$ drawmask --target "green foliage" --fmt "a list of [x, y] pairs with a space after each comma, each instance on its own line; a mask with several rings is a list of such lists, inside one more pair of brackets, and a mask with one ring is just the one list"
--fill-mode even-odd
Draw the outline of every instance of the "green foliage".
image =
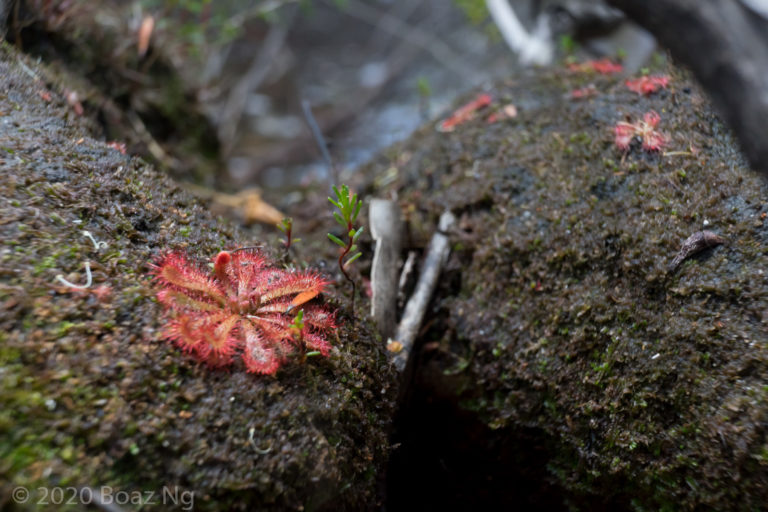
[[432, 94], [432, 89], [429, 80], [425, 77], [419, 77], [417, 81], [417, 87], [419, 95], [423, 98], [430, 97]]
[[297, 312], [297, 313], [293, 321], [290, 325], [291, 330], [292, 330], [300, 336], [300, 333], [303, 331], [304, 327], [303, 317], [304, 313], [303, 308]]
[[252, 19], [261, 18], [269, 22], [277, 21], [276, 9], [284, 2], [267, 2], [263, 1], [249, 2], [244, 7], [242, 2], [231, 0], [137, 0], [143, 12], [153, 15], [156, 23], [155, 30], [166, 33], [183, 48], [188, 56], [203, 58], [216, 48], [225, 46], [231, 43], [241, 35], [246, 24]]
[[357, 250], [357, 241], [363, 231], [363, 227], [355, 228], [354, 224], [360, 211], [362, 204], [357, 195], [350, 192], [348, 186], [342, 184], [341, 191], [336, 186], [332, 187], [337, 198], [327, 198], [339, 210], [332, 213], [334, 217], [346, 234], [348, 239], [346, 242], [329, 232], [327, 237], [342, 249], [338, 259], [338, 263], [340, 270], [352, 287], [352, 311], [354, 315], [356, 286], [354, 281], [347, 272], [346, 268], [360, 257], [362, 253]]
[[297, 243], [301, 241], [301, 239], [292, 237], [292, 217], [287, 217], [282, 219], [281, 223], [276, 226], [287, 236], [283, 242], [287, 252], [290, 248], [293, 243]]
[[[357, 194], [352, 194], [347, 185], [342, 185], [341, 191], [334, 185], [333, 190], [336, 195], [336, 199], [329, 197], [329, 201], [339, 210], [332, 213], [334, 217], [347, 234], [348, 238], [347, 242], [342, 241], [340, 238], [328, 232], [328, 238], [342, 248], [343, 252], [340, 258], [340, 266], [343, 272], [347, 266], [359, 258], [361, 254], [357, 249], [357, 241], [360, 235], [363, 231], [363, 227], [354, 228], [354, 224], [358, 216], [362, 205], [362, 201], [358, 199]], [[347, 257], [346, 261], [342, 260]]]
[[478, 25], [487, 19], [489, 15], [485, 2], [485, 0], [454, 0], [454, 2], [464, 13], [472, 24]]
[[571, 35], [567, 34], [560, 35], [560, 46], [563, 51], [566, 55], [570, 55], [574, 53], [578, 47], [578, 44]]

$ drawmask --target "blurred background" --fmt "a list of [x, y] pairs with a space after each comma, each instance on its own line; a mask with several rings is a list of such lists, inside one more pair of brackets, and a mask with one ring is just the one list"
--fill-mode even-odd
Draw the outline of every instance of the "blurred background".
[[[69, 100], [95, 113], [104, 125], [105, 137], [126, 144], [128, 152], [149, 158], [199, 195], [237, 208], [249, 193], [284, 211], [292, 200], [285, 190], [337, 181], [355, 183], [355, 169], [382, 148], [403, 139], [424, 122], [446, 113], [467, 91], [525, 71], [519, 57], [540, 64], [582, 53], [590, 55], [619, 55], [639, 67], [652, 49], [652, 39], [626, 39], [623, 16], [599, 2], [576, 1], [494, 0], [144, 0], [125, 1], [21, 0], [4, 2], [8, 18], [6, 39], [24, 50], [60, 64]], [[512, 52], [508, 33], [503, 35], [489, 10], [492, 3], [511, 7], [529, 44]], [[241, 220], [272, 222], [277, 213], [265, 210], [255, 216], [240, 212]], [[323, 158], [321, 146], [327, 146], [333, 167]], [[323, 142], [309, 128], [314, 122]], [[542, 43], [550, 46], [536, 54]]]

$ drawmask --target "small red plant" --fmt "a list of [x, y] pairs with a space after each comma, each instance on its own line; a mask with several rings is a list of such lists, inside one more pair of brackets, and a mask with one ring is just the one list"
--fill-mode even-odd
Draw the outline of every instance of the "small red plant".
[[614, 62], [607, 58], [605, 58], [598, 60], [591, 60], [581, 63], [572, 63], [568, 64], [568, 69], [573, 72], [595, 72], [603, 74], [619, 73], [623, 71], [622, 65]]
[[452, 132], [457, 126], [466, 122], [474, 117], [477, 111], [487, 107], [491, 104], [492, 100], [490, 95], [484, 93], [478, 95], [476, 98], [454, 111], [451, 116], [441, 122], [438, 126], [438, 131], [443, 132]]
[[[164, 334], [183, 350], [214, 367], [231, 365], [234, 355], [240, 353], [248, 371], [263, 374], [274, 374], [292, 352], [310, 349], [327, 356], [331, 347], [324, 335], [336, 327], [333, 313], [322, 306], [306, 304], [320, 293], [329, 282], [313, 271], [288, 271], [272, 266], [265, 256], [252, 248], [230, 252], [222, 251], [213, 260], [213, 275], [188, 261], [184, 253], [170, 252], [158, 257], [153, 266], [158, 301], [165, 306], [170, 318]], [[296, 336], [295, 317], [299, 305], [303, 312], [301, 335]]]
[[656, 92], [662, 88], [666, 88], [669, 83], [669, 76], [643, 76], [636, 79], [626, 81], [625, 84], [629, 89], [640, 95], [649, 95]]
[[615, 144], [623, 151], [628, 151], [631, 143], [635, 136], [639, 136], [642, 141], [642, 148], [647, 151], [658, 151], [667, 143], [667, 137], [655, 129], [660, 121], [660, 115], [656, 112], [652, 110], [644, 115], [643, 120], [635, 123], [623, 122], [617, 123], [614, 128]]
[[594, 84], [590, 84], [590, 85], [580, 88], [573, 90], [570, 95], [572, 99], [580, 99], [598, 95], [598, 91]]
[[122, 154], [125, 155], [127, 151], [127, 148], [125, 143], [116, 141], [111, 141], [106, 143], [107, 146], [118, 151]]

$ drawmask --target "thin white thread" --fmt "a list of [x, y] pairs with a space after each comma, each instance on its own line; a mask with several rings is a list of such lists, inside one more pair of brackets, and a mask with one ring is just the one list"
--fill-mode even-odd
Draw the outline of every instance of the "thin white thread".
[[72, 283], [67, 280], [60, 274], [56, 276], [56, 280], [60, 281], [62, 283], [66, 286], [77, 289], [85, 289], [89, 288], [92, 284], [92, 276], [90, 268], [90, 264], [87, 260], [85, 263], [85, 268], [87, 280], [85, 285], [79, 285]]

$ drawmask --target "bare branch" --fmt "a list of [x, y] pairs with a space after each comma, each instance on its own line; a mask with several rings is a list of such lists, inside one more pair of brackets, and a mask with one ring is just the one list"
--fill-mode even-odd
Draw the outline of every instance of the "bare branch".
[[486, 5], [495, 23], [507, 44], [520, 58], [523, 63], [541, 65], [546, 65], [552, 62], [554, 50], [551, 40], [551, 36], [547, 17], [543, 15], [539, 16], [536, 27], [533, 33], [529, 35], [507, 0], [486, 0]]
[[421, 28], [414, 27], [402, 20], [388, 13], [377, 9], [357, 0], [349, 0], [342, 9], [346, 14], [359, 19], [402, 38], [412, 44], [421, 48], [431, 55], [445, 67], [462, 76], [472, 73], [478, 77], [478, 83], [487, 77], [485, 73], [476, 69], [440, 39]]
[[327, 144], [317, 123], [312, 112], [310, 104], [308, 100], [301, 100], [302, 107], [305, 118], [318, 148], [321, 152], [322, 156], [328, 167], [329, 172], [328, 176], [332, 185], [338, 185], [338, 173], [334, 165], [328, 150]]
[[395, 201], [380, 199], [372, 199], [369, 211], [369, 221], [372, 238], [376, 241], [371, 273], [371, 284], [373, 294], [371, 304], [371, 314], [384, 338], [390, 338], [395, 332], [397, 320], [398, 268], [402, 236], [402, 222], [400, 216], [400, 208]]
[[234, 145], [235, 137], [249, 94], [258, 88], [261, 83], [266, 79], [279, 53], [283, 47], [290, 27], [290, 20], [271, 28], [260, 49], [250, 66], [233, 87], [217, 119], [218, 133], [219, 140], [222, 145], [222, 152], [225, 156], [230, 153]]
[[443, 233], [451, 228], [457, 219], [449, 210], [441, 215], [437, 232], [432, 237], [416, 288], [407, 304], [394, 339], [402, 346], [401, 350], [395, 354], [393, 361], [398, 371], [404, 372], [414, 345], [415, 339], [424, 317], [425, 312], [443, 266], [447, 260], [450, 251], [449, 238]]

